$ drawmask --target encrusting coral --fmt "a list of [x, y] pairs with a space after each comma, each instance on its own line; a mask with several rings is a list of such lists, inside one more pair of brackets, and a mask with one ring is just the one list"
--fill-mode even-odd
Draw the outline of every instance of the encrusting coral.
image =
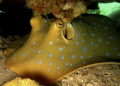
[[28, 7], [34, 9], [32, 10], [36, 10], [34, 11], [39, 13], [36, 14], [41, 14], [46, 15], [52, 13], [56, 18], [60, 18], [65, 22], [71, 22], [71, 21], [73, 18], [85, 13], [86, 13], [87, 10], [86, 3], [88, 0], [27, 0], [27, 5]]
[[26, 78], [23, 79], [19, 77], [15, 78], [17, 79], [11, 80], [12, 81], [5, 83], [7, 84], [1, 85], [4, 86], [40, 86], [39, 83], [38, 83], [33, 80], [27, 78], [25, 79]]

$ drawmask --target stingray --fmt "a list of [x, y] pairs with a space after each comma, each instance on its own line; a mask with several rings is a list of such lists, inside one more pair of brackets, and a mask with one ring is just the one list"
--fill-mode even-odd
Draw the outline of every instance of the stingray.
[[119, 61], [120, 57], [120, 35], [116, 28], [116, 27], [113, 21], [107, 17], [99, 15], [83, 15], [83, 19], [79, 18], [74, 19], [71, 23], [65, 23], [60, 19], [50, 19], [50, 24], [47, 19], [43, 18], [35, 17], [31, 18], [30, 23], [31, 23], [32, 29], [29, 37], [26, 42], [23, 46], [16, 50], [9, 56], [5, 62], [5, 65], [12, 70], [23, 77], [30, 78], [35, 80], [41, 83], [48, 84], [53, 83], [68, 75], [69, 74], [82, 68], [103, 64], [115, 64], [120, 65]]

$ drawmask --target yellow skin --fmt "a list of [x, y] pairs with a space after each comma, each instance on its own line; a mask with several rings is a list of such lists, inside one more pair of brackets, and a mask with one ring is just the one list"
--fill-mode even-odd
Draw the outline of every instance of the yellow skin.
[[35, 80], [45, 84], [53, 83], [65, 76], [71, 73], [80, 69], [80, 68], [84, 68], [90, 66], [102, 64], [120, 64], [120, 63], [114, 61], [118, 61], [119, 58], [120, 60], [120, 36], [115, 29], [115, 24], [108, 18], [103, 16], [97, 15], [85, 15], [84, 14], [83, 19], [79, 19], [79, 18], [72, 21], [72, 26], [70, 23], [66, 24], [61, 21], [60, 19], [52, 20], [50, 21], [53, 23], [49, 24], [49, 22], [45, 19], [41, 18], [33, 17], [30, 22], [32, 27], [32, 30], [29, 38], [24, 45], [9, 56], [5, 63], [6, 66], [20, 75], [24, 77], [28, 77]]

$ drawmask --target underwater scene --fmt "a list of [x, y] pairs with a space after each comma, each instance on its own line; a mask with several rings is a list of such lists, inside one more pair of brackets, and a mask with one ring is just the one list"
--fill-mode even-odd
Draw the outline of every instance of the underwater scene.
[[60, 86], [119, 86], [120, 84], [120, 24], [120, 0], [0, 0], [0, 86]]

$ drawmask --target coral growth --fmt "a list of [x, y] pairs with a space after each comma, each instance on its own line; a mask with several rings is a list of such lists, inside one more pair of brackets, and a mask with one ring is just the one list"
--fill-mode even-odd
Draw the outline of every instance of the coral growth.
[[[46, 15], [50, 13], [52, 13], [56, 18], [60, 18], [65, 22], [69, 22], [75, 17], [80, 16], [78, 15], [86, 13], [87, 10], [84, 0], [27, 0], [26, 2], [28, 7], [34, 9], [32, 10], [36, 10], [34, 11], [39, 13], [36, 14], [41, 14]], [[89, 0], [85, 0], [87, 1]]]
[[33, 80], [29, 79], [30, 78], [25, 78], [23, 79], [19, 77], [15, 78], [17, 79], [11, 80], [12, 81], [5, 83], [7, 84], [1, 85], [4, 86], [40, 86], [38, 83]]

